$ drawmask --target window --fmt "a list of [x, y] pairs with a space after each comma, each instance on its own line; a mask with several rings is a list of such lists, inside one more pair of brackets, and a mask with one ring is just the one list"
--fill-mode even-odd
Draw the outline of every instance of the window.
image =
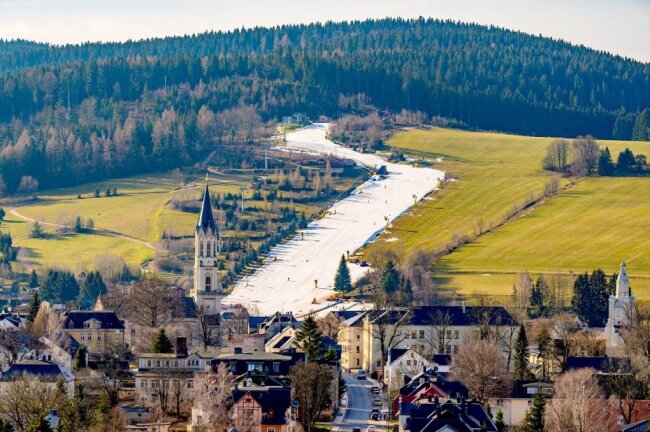
[[360, 335], [356, 335], [356, 340], [360, 340]]
[[360, 347], [358, 346], [356, 346], [356, 353], [360, 353]]
[[84, 341], [85, 339], [84, 335], [81, 335], [81, 340]]
[[457, 354], [459, 350], [459, 346], [458, 345], [454, 345], [453, 348], [453, 353], [456, 354]]
[[275, 432], [275, 428], [267, 428], [267, 432]]
[[357, 367], [360, 366], [360, 361], [357, 357], [356, 361], [356, 365]]
[[447, 329], [446, 334], [447, 339], [451, 339], [452, 337], [452, 330], [448, 330]]
[[87, 336], [87, 340], [90, 341], [92, 340], [92, 334], [88, 334]]
[[151, 367], [151, 360], [148, 360], [147, 363], [148, 367]]
[[208, 257], [212, 256], [211, 249], [211, 242], [208, 241], [206, 245], [207, 247], [207, 255]]
[[99, 341], [103, 340], [102, 339], [101, 335], [98, 335], [97, 340]]
[[141, 382], [141, 386], [139, 387], [143, 388], [147, 388], [148, 384], [148, 381], [145, 379], [144, 378]]
[[417, 339], [417, 335], [416, 331], [413, 331], [412, 334], [411, 338], [413, 339]]
[[237, 365], [236, 361], [231, 361], [229, 365], [229, 368], [231, 372], [235, 372], [237, 369]]
[[186, 384], [187, 388], [189, 389], [193, 389], [193, 382], [192, 380], [188, 380]]
[[453, 348], [449, 345], [447, 345], [445, 351], [445, 352], [447, 355], [451, 354], [451, 348]]
[[90, 328], [90, 322], [84, 322], [84, 325], [83, 323], [84, 328]]
[[211, 276], [206, 276], [205, 279], [205, 290], [207, 291], [211, 291]]
[[459, 330], [454, 330], [454, 339], [459, 339]]
[[411, 366], [411, 360], [407, 360], [406, 363], [407, 366]]
[[247, 370], [250, 371], [262, 371], [262, 364], [258, 362], [248, 362], [247, 365]]
[[273, 372], [275, 373], [279, 373], [280, 371], [280, 362], [273, 362]]
[[424, 339], [424, 330], [420, 330], [419, 333], [419, 339]]

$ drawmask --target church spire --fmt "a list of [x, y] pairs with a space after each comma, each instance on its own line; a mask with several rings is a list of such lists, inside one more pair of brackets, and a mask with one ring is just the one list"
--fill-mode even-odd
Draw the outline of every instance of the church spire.
[[617, 278], [616, 287], [616, 297], [620, 299], [621, 298], [630, 295], [630, 291], [629, 280], [626, 269], [626, 265], [625, 261], [622, 261], [619, 274]]
[[206, 182], [201, 210], [197, 224], [196, 230], [202, 230], [205, 232], [217, 233], [217, 229], [212, 210], [210, 195], [206, 175]]

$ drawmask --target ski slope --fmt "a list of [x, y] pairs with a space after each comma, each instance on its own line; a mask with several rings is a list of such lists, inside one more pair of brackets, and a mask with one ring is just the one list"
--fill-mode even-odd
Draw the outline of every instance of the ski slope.
[[[235, 287], [232, 293], [223, 300], [226, 305], [239, 303], [252, 307], [262, 316], [279, 311], [291, 311], [295, 314], [303, 314], [321, 309], [330, 304], [325, 299], [333, 293], [333, 280], [342, 254], [351, 253], [376, 237], [386, 227], [386, 218], [390, 221], [394, 220], [437, 187], [439, 181], [444, 178], [444, 172], [428, 168], [417, 168], [409, 165], [389, 163], [377, 155], [360, 153], [338, 145], [326, 139], [326, 124], [316, 124], [287, 135], [287, 147], [296, 150], [329, 154], [352, 160], [370, 167], [386, 165], [389, 175], [384, 179], [375, 178], [366, 182], [347, 197], [335, 203], [324, 218], [315, 221], [289, 241], [273, 248], [265, 264], [253, 274], [241, 280]], [[353, 280], [358, 279], [367, 270], [355, 265], [350, 265]]]

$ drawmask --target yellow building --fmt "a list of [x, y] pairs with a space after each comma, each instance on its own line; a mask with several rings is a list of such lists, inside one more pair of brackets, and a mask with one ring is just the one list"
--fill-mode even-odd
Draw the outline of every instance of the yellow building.
[[64, 314], [63, 329], [81, 345], [85, 346], [89, 354], [100, 355], [123, 347], [125, 342], [124, 337], [125, 329], [124, 325], [114, 312], [110, 311], [71, 311]]

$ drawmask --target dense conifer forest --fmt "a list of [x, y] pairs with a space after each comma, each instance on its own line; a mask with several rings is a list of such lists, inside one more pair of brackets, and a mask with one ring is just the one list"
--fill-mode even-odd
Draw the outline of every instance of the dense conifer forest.
[[495, 130], [532, 135], [573, 136], [590, 133], [598, 138], [631, 139], [640, 113], [650, 106], [650, 65], [555, 40], [497, 28], [448, 21], [387, 19], [358, 22], [283, 26], [126, 42], [55, 46], [24, 41], [0, 41], [0, 168], [4, 190], [16, 192], [24, 176], [33, 176], [43, 188], [151, 170], [167, 169], [199, 159], [221, 141], [254, 141], [264, 122], [298, 111], [312, 115], [335, 116], [371, 105], [382, 111], [420, 111], [429, 116], [443, 116], [472, 129]]

